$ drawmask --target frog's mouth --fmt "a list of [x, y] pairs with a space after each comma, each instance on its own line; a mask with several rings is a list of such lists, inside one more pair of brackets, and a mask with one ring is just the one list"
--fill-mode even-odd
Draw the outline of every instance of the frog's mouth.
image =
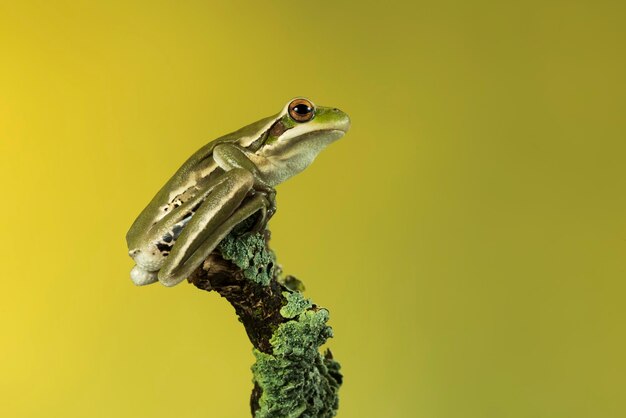
[[315, 155], [319, 154], [324, 148], [337, 140], [341, 138], [345, 135], [345, 131], [340, 129], [324, 129], [312, 131], [304, 134], [293, 140], [290, 147], [296, 150], [300, 153], [303, 153]]

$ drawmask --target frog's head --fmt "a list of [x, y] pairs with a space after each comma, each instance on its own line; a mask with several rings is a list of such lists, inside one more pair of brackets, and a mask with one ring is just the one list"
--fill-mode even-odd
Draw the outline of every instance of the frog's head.
[[268, 131], [267, 138], [263, 146], [262, 154], [266, 156], [272, 156], [286, 162], [290, 162], [297, 173], [307, 167], [326, 146], [344, 136], [350, 126], [350, 120], [347, 114], [337, 108], [317, 106], [305, 98], [295, 98], [289, 102], [277, 116]]

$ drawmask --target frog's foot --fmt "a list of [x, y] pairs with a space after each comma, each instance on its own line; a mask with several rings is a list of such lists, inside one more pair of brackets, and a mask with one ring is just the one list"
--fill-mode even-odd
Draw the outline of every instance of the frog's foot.
[[276, 212], [276, 190], [269, 186], [264, 186], [255, 189], [255, 192], [263, 195], [265, 203], [264, 210], [262, 211], [262, 215], [253, 229], [254, 232], [258, 232], [266, 227], [267, 223]]
[[276, 193], [275, 189], [271, 189], [271, 193], [266, 195], [266, 198], [268, 202], [267, 211], [267, 219], [269, 222], [269, 220], [275, 213], [277, 208], [276, 203]]
[[131, 279], [135, 285], [140, 286], [147, 285], [158, 281], [158, 272], [154, 271], [155, 272], [145, 270], [136, 265], [131, 271], [130, 275]]
[[267, 200], [261, 195], [257, 195], [257, 199], [261, 202], [260, 206], [256, 214], [256, 219], [252, 227], [247, 231], [240, 235], [244, 236], [260, 232], [266, 229], [267, 224], [272, 214], [268, 208], [268, 204]]
[[236, 232], [237, 236], [242, 237], [260, 232], [266, 229], [267, 223], [276, 211], [275, 197], [276, 193], [274, 189], [268, 187], [267, 190], [263, 189], [262, 190], [252, 189], [249, 193], [244, 202], [255, 200], [258, 208], [256, 213], [246, 219], [254, 220], [252, 227], [239, 228]]

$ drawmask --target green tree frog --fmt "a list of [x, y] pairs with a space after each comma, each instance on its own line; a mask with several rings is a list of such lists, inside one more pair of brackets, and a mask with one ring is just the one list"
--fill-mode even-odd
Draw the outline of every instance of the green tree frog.
[[326, 146], [340, 138], [348, 131], [350, 124], [348, 115], [336, 108], [316, 106], [306, 98], [296, 98], [289, 102], [278, 114], [265, 118], [212, 141], [202, 147], [187, 160], [161, 189], [133, 223], [126, 236], [130, 256], [136, 264], [131, 271], [131, 279], [137, 286], [158, 282], [166, 286], [174, 286], [185, 279], [198, 268], [224, 237], [239, 223], [252, 216], [256, 216], [255, 230], [262, 230], [275, 210], [275, 186], [304, 170]]

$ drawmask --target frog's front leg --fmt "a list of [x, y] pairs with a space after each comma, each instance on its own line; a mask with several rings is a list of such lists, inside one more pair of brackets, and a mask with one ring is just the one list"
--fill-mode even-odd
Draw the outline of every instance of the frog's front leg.
[[258, 194], [251, 196], [249, 194], [253, 187], [254, 181], [253, 175], [245, 169], [237, 168], [225, 172], [219, 184], [214, 187], [187, 224], [174, 244], [170, 253], [158, 273], [158, 281], [167, 286], [172, 286], [180, 282], [189, 276], [215, 248], [224, 237], [242, 220], [261, 210], [263, 217], [267, 201], [262, 195]]
[[246, 170], [252, 174], [254, 178], [254, 183], [253, 187], [255, 191], [265, 194], [269, 204], [267, 211], [267, 215], [263, 221], [266, 223], [276, 211], [276, 205], [275, 201], [276, 193], [275, 189], [271, 186], [263, 176], [261, 168], [265, 167], [268, 172], [267, 166], [272, 165], [269, 160], [254, 153], [246, 149], [233, 144], [226, 143], [216, 146], [213, 152], [214, 159], [219, 166], [226, 171], [237, 168]]

